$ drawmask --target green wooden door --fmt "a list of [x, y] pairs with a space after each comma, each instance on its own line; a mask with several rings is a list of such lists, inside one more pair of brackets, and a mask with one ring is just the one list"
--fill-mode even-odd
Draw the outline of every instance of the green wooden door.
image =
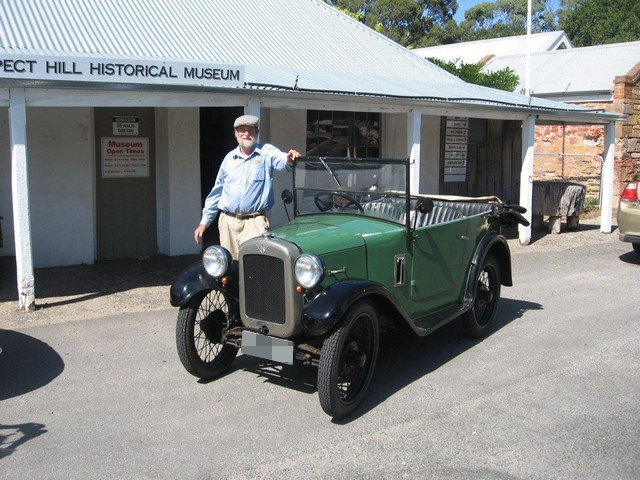
[[155, 132], [154, 108], [95, 108], [96, 172], [97, 258], [101, 260], [153, 255], [157, 254], [156, 211]]

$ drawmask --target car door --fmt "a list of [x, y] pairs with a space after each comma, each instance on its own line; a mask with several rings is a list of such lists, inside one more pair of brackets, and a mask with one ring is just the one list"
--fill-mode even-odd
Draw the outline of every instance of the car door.
[[467, 231], [468, 223], [465, 217], [433, 225], [417, 228], [414, 233], [410, 272], [411, 298], [415, 305], [415, 315], [420, 317], [452, 305], [458, 303], [464, 279], [463, 266], [468, 263], [469, 240]]

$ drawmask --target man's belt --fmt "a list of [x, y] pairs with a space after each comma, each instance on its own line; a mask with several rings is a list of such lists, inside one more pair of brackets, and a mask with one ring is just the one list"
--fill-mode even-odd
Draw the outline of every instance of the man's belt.
[[261, 216], [262, 216], [266, 213], [264, 211], [251, 213], [247, 214], [233, 213], [225, 211], [221, 212], [228, 216], [235, 218], [239, 220], [244, 220], [254, 218]]

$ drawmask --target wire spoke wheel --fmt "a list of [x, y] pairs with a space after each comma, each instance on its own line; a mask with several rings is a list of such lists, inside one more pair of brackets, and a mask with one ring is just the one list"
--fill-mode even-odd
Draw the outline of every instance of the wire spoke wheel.
[[361, 301], [348, 312], [340, 328], [324, 341], [318, 373], [318, 390], [321, 406], [325, 412], [335, 418], [343, 418], [356, 409], [363, 399], [372, 377], [375, 366], [379, 345], [379, 332], [378, 321], [375, 309], [369, 301]]
[[239, 323], [237, 303], [222, 292], [214, 290], [195, 295], [179, 312], [176, 329], [176, 339], [178, 354], [182, 364], [188, 372], [200, 378], [207, 379], [213, 378], [226, 371], [237, 354], [237, 348], [225, 342], [228, 330]]
[[501, 283], [499, 266], [496, 259], [493, 255], [488, 255], [484, 262], [477, 279], [473, 305], [472, 309], [463, 315], [463, 323], [465, 328], [470, 335], [477, 338], [486, 335], [495, 318], [500, 297]]

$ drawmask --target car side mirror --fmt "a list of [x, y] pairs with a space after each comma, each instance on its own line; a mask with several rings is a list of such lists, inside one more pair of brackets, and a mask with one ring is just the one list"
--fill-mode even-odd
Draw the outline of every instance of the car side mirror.
[[283, 202], [288, 221], [291, 221], [290, 215], [287, 206], [293, 202], [293, 195], [291, 191], [287, 189], [284, 189], [281, 194], [281, 198]]
[[291, 204], [293, 200], [293, 195], [291, 191], [287, 189], [286, 189], [282, 191], [281, 198], [284, 204]]
[[432, 199], [424, 198], [423, 199], [419, 199], [416, 205], [416, 209], [419, 213], [426, 214], [430, 213], [432, 212], [434, 207], [434, 203]]

